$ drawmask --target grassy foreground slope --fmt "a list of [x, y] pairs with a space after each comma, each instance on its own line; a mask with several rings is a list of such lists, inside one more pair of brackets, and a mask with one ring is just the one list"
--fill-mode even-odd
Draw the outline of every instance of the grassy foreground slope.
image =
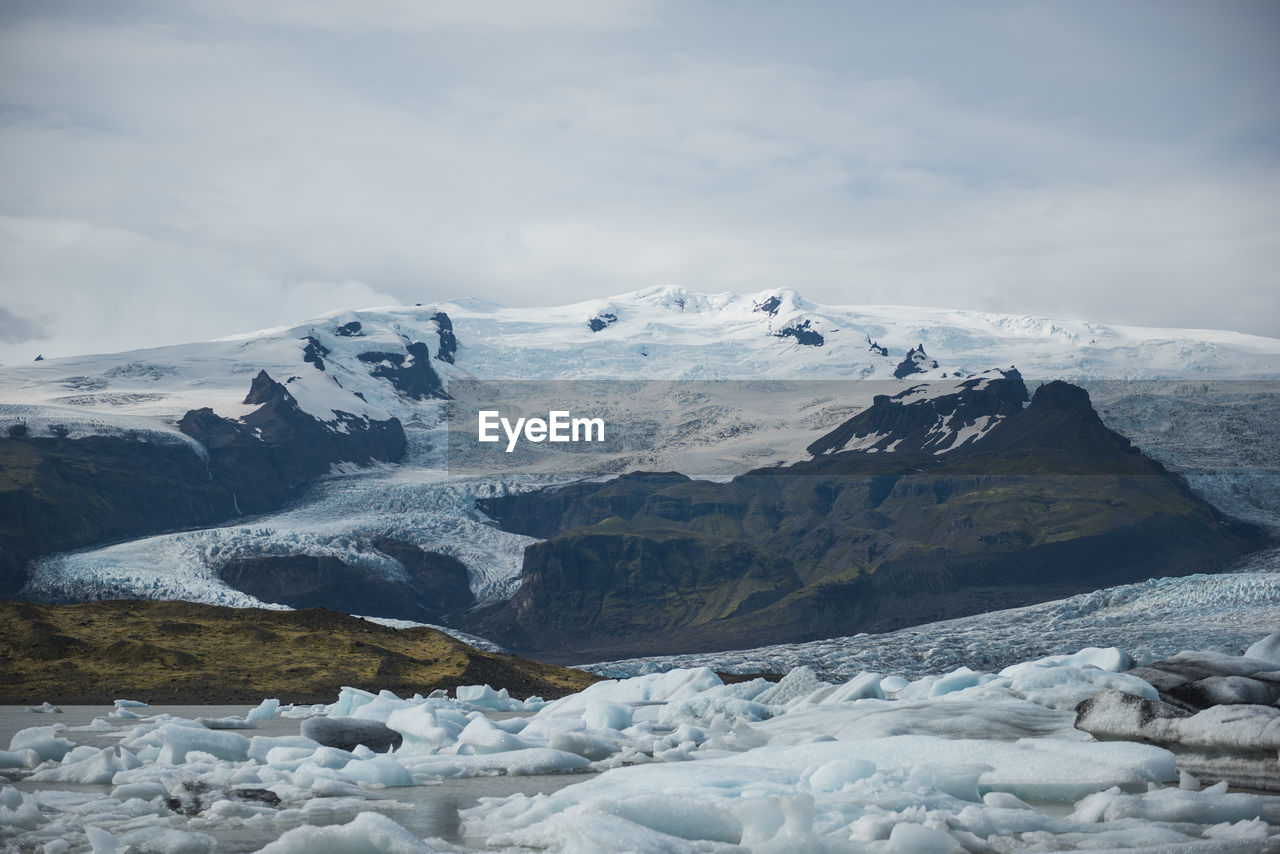
[[255, 702], [267, 696], [288, 702], [332, 702], [342, 686], [391, 690], [403, 695], [484, 682], [520, 698], [538, 694], [548, 699], [575, 692], [598, 680], [595, 675], [508, 655], [485, 652], [430, 628], [393, 629], [325, 609], [286, 611], [229, 608], [181, 602], [116, 601], [50, 606], [0, 600], [0, 703], [109, 703], [120, 696], [157, 703]]

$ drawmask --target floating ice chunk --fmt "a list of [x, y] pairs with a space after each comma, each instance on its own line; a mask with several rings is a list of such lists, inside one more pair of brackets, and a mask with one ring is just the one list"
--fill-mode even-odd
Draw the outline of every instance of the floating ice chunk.
[[90, 845], [91, 854], [116, 854], [120, 851], [117, 838], [108, 831], [94, 825], [86, 825], [85, 830], [86, 836]]
[[373, 701], [377, 696], [369, 692], [361, 689], [350, 687], [343, 687], [340, 691], [338, 701], [326, 707], [327, 714], [334, 717], [349, 717], [361, 706]]
[[12, 736], [9, 747], [9, 751], [34, 750], [41, 761], [60, 761], [76, 745], [71, 741], [57, 735], [66, 728], [61, 723], [47, 726], [26, 728], [19, 731]]
[[835, 687], [819, 678], [814, 670], [806, 664], [791, 670], [774, 686], [755, 697], [755, 702], [766, 705], [785, 705], [795, 700], [809, 696], [822, 689]]
[[861, 672], [843, 685], [839, 686], [824, 699], [822, 703], [835, 703], [868, 698], [885, 699], [886, 694], [881, 685], [880, 674], [871, 672]]
[[195, 721], [208, 729], [215, 730], [233, 730], [256, 729], [256, 722], [239, 716], [226, 716], [217, 718], [205, 717], [197, 717]]
[[1163, 788], [1139, 794], [1125, 794], [1116, 787], [1084, 798], [1076, 807], [1070, 819], [1079, 822], [1112, 822], [1127, 818], [1138, 818], [1148, 821], [1205, 824], [1232, 823], [1264, 818], [1264, 799], [1257, 795], [1241, 793], [1227, 793], [1227, 784], [1223, 783], [1198, 792], [1177, 788]]
[[[1041, 667], [1051, 667], [1060, 666], [1080, 668], [1085, 667], [1092, 667], [1111, 672], [1121, 672], [1134, 668], [1134, 661], [1127, 653], [1115, 647], [1105, 648], [1087, 647], [1073, 654], [1048, 656], [1014, 666], [1034, 665]], [[1007, 667], [1000, 675], [1009, 675]]]
[[594, 729], [603, 729], [624, 730], [632, 724], [632, 711], [627, 706], [601, 699], [589, 703], [583, 715], [583, 719], [587, 727]]
[[1188, 717], [1166, 706], [1118, 692], [1106, 692], [1082, 704], [1077, 713], [1076, 727], [1097, 736], [1108, 738], [1138, 738], [1162, 744], [1175, 744], [1185, 747], [1224, 748], [1275, 751], [1280, 749], [1280, 708], [1256, 705], [1224, 705], [1214, 706]]
[[958, 851], [962, 854], [965, 850], [953, 836], [941, 830], [912, 823], [900, 822], [893, 827], [885, 851], [891, 854], [951, 854]]
[[412, 773], [449, 777], [469, 777], [494, 773], [503, 773], [512, 776], [564, 773], [585, 770], [590, 763], [582, 756], [565, 751], [548, 748], [536, 747], [495, 754], [412, 756], [396, 756]]
[[139, 854], [207, 854], [216, 848], [216, 841], [213, 837], [203, 833], [182, 831], [174, 828], [156, 827], [147, 827], [121, 834], [115, 839], [120, 851]]
[[17, 750], [0, 751], [0, 769], [27, 768], [34, 768], [43, 761], [35, 750], [28, 748]]
[[126, 699], [115, 699], [114, 704], [115, 708], [119, 709], [126, 708], [141, 708], [148, 707], [148, 703], [141, 701]]
[[466, 745], [475, 753], [485, 754], [500, 753], [516, 750], [524, 749], [530, 746], [525, 740], [498, 727], [482, 716], [477, 716], [464, 728], [457, 738], [459, 744]]
[[400, 745], [403, 740], [401, 734], [378, 721], [330, 715], [326, 717], [314, 717], [305, 719], [301, 726], [301, 734], [323, 745], [350, 751], [360, 744], [378, 752], [384, 752]]
[[0, 787], [0, 827], [7, 827], [31, 829], [39, 826], [43, 820], [38, 806], [33, 797], [24, 795], [21, 791], [11, 786]]
[[876, 770], [875, 764], [867, 760], [853, 759], [835, 759], [822, 764], [806, 774], [808, 784], [814, 791], [835, 792], [852, 783], [871, 776]]
[[50, 713], [61, 714], [64, 710], [46, 701], [39, 706], [35, 707], [26, 707], [26, 711], [32, 713]]
[[248, 758], [261, 763], [267, 762], [269, 752], [276, 748], [297, 749], [303, 749], [312, 752], [321, 747], [320, 743], [310, 738], [301, 735], [291, 736], [254, 736], [250, 738], [250, 744], [248, 750]]
[[440, 709], [424, 704], [394, 711], [387, 719], [387, 726], [401, 734], [402, 743], [397, 751], [401, 753], [430, 753], [456, 741], [459, 735], [468, 724], [468, 720], [460, 713], [453, 710]]
[[1159, 694], [1153, 686], [1136, 676], [1088, 666], [1083, 667], [1063, 662], [1046, 665], [1040, 662], [1029, 662], [1010, 666], [1001, 671], [1001, 680], [1007, 680], [1008, 689], [1015, 695], [1048, 708], [1073, 710], [1082, 702], [1104, 691], [1111, 690], [1121, 691], [1155, 701], [1159, 699]]
[[583, 713], [591, 703], [602, 700], [627, 705], [655, 704], [690, 698], [724, 683], [710, 668], [701, 667], [692, 669], [680, 669], [619, 680], [608, 680], [592, 684], [582, 691], [548, 703], [537, 712], [538, 717]]
[[292, 829], [260, 850], [258, 854], [432, 854], [439, 851], [457, 850], [447, 844], [443, 847], [423, 841], [388, 817], [376, 812], [362, 812], [347, 824], [323, 827], [305, 826]]
[[213, 731], [204, 728], [170, 723], [160, 727], [153, 735], [161, 741], [161, 749], [156, 761], [162, 764], [173, 765], [186, 763], [190, 753], [201, 753], [223, 760], [241, 762], [248, 760], [249, 739], [232, 732]]
[[355, 759], [342, 768], [342, 774], [358, 782], [383, 787], [414, 786], [416, 782], [404, 766], [392, 758], [380, 757], [369, 759]]
[[1245, 657], [1268, 663], [1280, 667], [1280, 632], [1276, 632], [1253, 644], [1246, 650]]
[[888, 694], [898, 693], [911, 684], [908, 680], [899, 675], [890, 675], [882, 679], [880, 683], [882, 689]]
[[121, 747], [101, 748], [86, 747], [92, 755], [76, 757], [76, 761], [67, 762], [80, 748], [64, 757], [64, 764], [43, 769], [31, 775], [28, 779], [39, 782], [56, 782], [105, 785], [111, 783], [115, 774], [140, 767], [143, 763], [135, 754]]
[[498, 711], [514, 711], [521, 707], [520, 703], [511, 699], [506, 688], [495, 691], [489, 684], [484, 685], [457, 686], [455, 693], [458, 701], [474, 707], [492, 709]]
[[280, 699], [263, 699], [259, 705], [248, 711], [245, 717], [250, 721], [265, 720], [272, 720], [280, 709]]

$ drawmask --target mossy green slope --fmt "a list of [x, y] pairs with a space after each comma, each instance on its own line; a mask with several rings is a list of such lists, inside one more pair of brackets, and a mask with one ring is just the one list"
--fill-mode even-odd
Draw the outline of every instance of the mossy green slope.
[[0, 600], [0, 703], [108, 703], [119, 697], [171, 703], [255, 702], [267, 696], [290, 702], [333, 702], [342, 686], [391, 690], [405, 696], [469, 684], [489, 684], [519, 697], [538, 695], [548, 698], [575, 692], [599, 679], [591, 674], [508, 655], [485, 652], [430, 628], [394, 629], [321, 608], [293, 611], [230, 608], [181, 602], [112, 601], [51, 606]]

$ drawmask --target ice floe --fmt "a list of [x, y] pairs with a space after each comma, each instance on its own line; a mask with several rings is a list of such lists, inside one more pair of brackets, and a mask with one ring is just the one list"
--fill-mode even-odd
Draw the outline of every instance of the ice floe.
[[[189, 720], [164, 714], [99, 719], [85, 727], [33, 726], [15, 734], [0, 760], [13, 784], [0, 788], [0, 847], [19, 851], [294, 852], [416, 852], [488, 849], [565, 852], [996, 852], [1078, 850], [1217, 852], [1280, 850], [1280, 796], [1232, 789], [1241, 757], [1272, 771], [1249, 778], [1251, 787], [1280, 787], [1275, 768], [1280, 742], [1280, 710], [1273, 705], [1222, 702], [1196, 712], [1164, 702], [1163, 691], [1207, 679], [1246, 679], [1269, 685], [1268, 644], [1241, 656], [1195, 652], [1134, 668], [1134, 657], [1116, 648], [1093, 648], [1012, 664], [995, 673], [963, 667], [911, 680], [895, 673], [860, 672], [840, 681], [800, 666], [775, 683], [760, 678], [728, 684], [709, 668], [680, 669], [599, 683], [558, 700], [518, 699], [486, 685], [405, 697], [347, 688], [328, 706], [291, 708], [269, 699], [241, 716]], [[574, 782], [495, 797], [461, 798], [451, 792], [471, 781], [549, 776]], [[415, 792], [438, 793], [455, 818], [427, 833], [415, 826]], [[230, 723], [283, 723], [302, 717], [292, 734], [257, 734], [224, 728]]]

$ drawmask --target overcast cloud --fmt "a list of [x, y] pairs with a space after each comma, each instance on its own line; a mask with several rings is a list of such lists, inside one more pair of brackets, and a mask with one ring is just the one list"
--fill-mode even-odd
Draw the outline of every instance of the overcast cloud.
[[712, 292], [790, 286], [817, 302], [927, 304], [1139, 324], [1228, 328], [1280, 337], [1280, 6], [1272, 2], [851, 3], [679, 2], [660, 0], [519, 0], [324, 2], [234, 0], [37, 2], [0, 1], [0, 362], [173, 343], [288, 323], [328, 310], [477, 296], [516, 305], [555, 304], [666, 283]]

